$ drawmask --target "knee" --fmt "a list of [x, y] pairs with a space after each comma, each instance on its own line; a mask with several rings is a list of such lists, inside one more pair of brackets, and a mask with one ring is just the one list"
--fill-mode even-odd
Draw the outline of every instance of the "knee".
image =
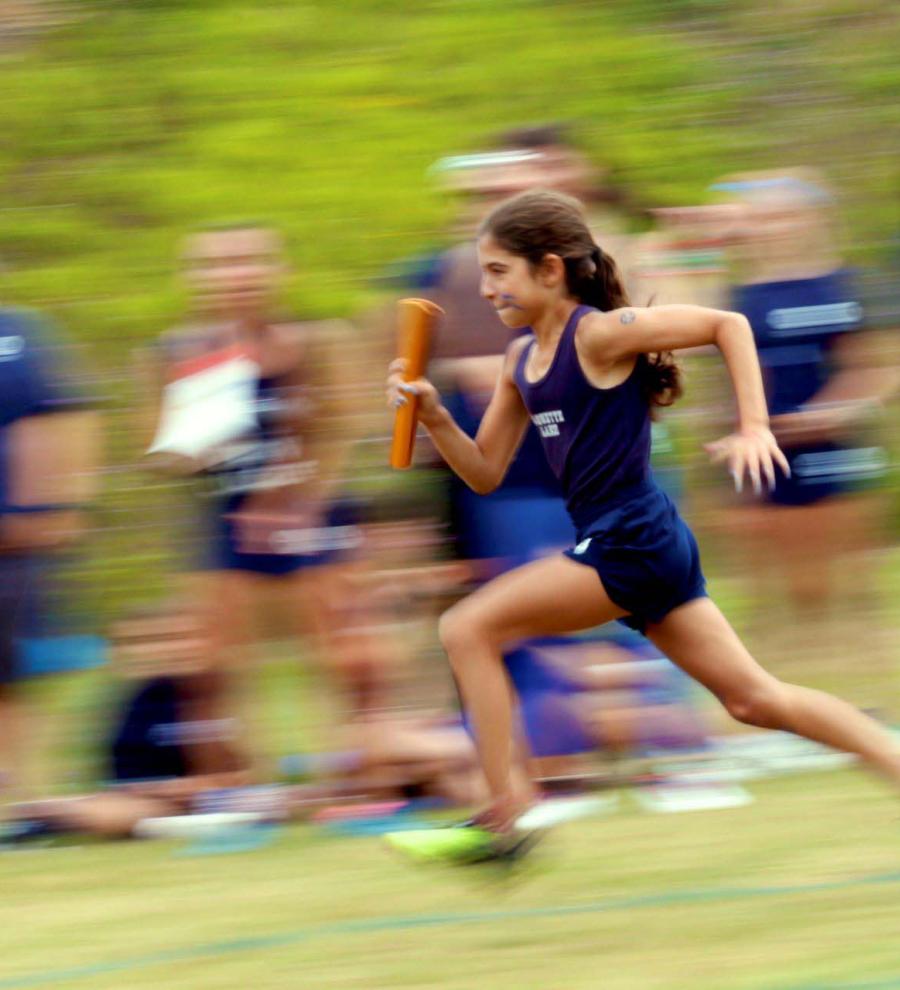
[[728, 694], [721, 700], [731, 716], [739, 722], [757, 727], [775, 729], [786, 727], [786, 716], [784, 694], [781, 683], [774, 679], [748, 685]]
[[442, 647], [452, 656], [461, 647], [465, 645], [466, 641], [470, 634], [471, 623], [467, 621], [464, 608], [456, 604], [442, 614], [438, 623], [438, 634]]
[[438, 633], [441, 644], [447, 653], [454, 668], [465, 663], [467, 658], [483, 647], [493, 645], [489, 633], [475, 611], [462, 602], [445, 611], [438, 622]]

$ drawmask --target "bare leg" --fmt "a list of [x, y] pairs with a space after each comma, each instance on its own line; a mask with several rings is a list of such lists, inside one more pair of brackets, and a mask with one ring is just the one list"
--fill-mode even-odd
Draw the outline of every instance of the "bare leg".
[[144, 818], [159, 817], [176, 814], [183, 810], [176, 803], [162, 799], [145, 797], [125, 792], [108, 791], [86, 796], [55, 799], [34, 802], [25, 809], [29, 817], [41, 818], [65, 830], [93, 834], [113, 839], [131, 837], [134, 827]]
[[303, 572], [295, 578], [299, 591], [310, 604], [306, 619], [309, 629], [315, 636], [321, 662], [328, 672], [339, 694], [344, 711], [352, 715], [380, 709], [387, 704], [387, 685], [394, 652], [389, 641], [389, 632], [369, 598], [369, 593], [362, 579], [364, 564], [357, 562], [342, 562]]
[[237, 745], [254, 764], [255, 775], [261, 780], [270, 779], [272, 770], [270, 758], [266, 750], [266, 726], [260, 715], [255, 689], [258, 678], [256, 672], [258, 660], [255, 652], [256, 632], [254, 609], [265, 588], [264, 579], [254, 574], [233, 570], [195, 572], [186, 576], [185, 587], [187, 599], [198, 611], [205, 628], [209, 644], [209, 655], [205, 658], [210, 672], [216, 675], [216, 688], [207, 698], [209, 718], [234, 719]]
[[502, 660], [502, 648], [523, 639], [590, 628], [626, 614], [608, 598], [595, 571], [562, 556], [537, 561], [502, 575], [447, 611], [440, 621], [440, 633], [475, 731], [477, 751], [494, 805], [513, 809], [520, 800], [512, 785], [513, 729], [511, 689]]
[[31, 781], [27, 772], [22, 772], [30, 756], [27, 745], [29, 734], [29, 714], [25, 700], [15, 685], [0, 685], [0, 793], [6, 788], [10, 799], [23, 799], [29, 795]]
[[848, 703], [824, 692], [781, 682], [757, 664], [715, 604], [710, 599], [698, 599], [682, 606], [648, 629], [646, 634], [667, 656], [716, 695], [732, 716], [742, 722], [766, 728], [785, 730], [843, 751], [856, 754], [900, 787], [900, 752], [889, 735], [872, 719]]

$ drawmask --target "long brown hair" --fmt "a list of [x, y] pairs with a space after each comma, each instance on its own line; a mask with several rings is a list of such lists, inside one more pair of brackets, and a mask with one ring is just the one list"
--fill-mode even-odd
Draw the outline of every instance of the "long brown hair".
[[[506, 200], [491, 212], [481, 225], [479, 235], [488, 234], [503, 250], [525, 259], [535, 269], [548, 254], [555, 254], [563, 260], [568, 292], [584, 304], [604, 312], [630, 306], [616, 263], [594, 241], [577, 200], [557, 192], [546, 190], [532, 190]], [[670, 351], [638, 355], [638, 364], [643, 390], [651, 406], [669, 406], [682, 394], [680, 371]]]

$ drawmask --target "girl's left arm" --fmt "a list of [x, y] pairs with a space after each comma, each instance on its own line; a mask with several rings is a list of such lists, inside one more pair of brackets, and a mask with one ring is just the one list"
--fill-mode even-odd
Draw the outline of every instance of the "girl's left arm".
[[589, 360], [606, 369], [633, 359], [635, 355], [715, 344], [721, 352], [731, 379], [737, 406], [737, 428], [735, 432], [707, 446], [713, 462], [726, 462], [739, 492], [746, 473], [757, 492], [761, 490], [763, 474], [771, 489], [775, 483], [775, 463], [788, 475], [789, 466], [771, 431], [761, 371], [751, 328], [746, 318], [738, 313], [686, 305], [673, 305], [648, 308], [627, 308], [596, 315], [586, 322], [582, 338], [584, 352]]

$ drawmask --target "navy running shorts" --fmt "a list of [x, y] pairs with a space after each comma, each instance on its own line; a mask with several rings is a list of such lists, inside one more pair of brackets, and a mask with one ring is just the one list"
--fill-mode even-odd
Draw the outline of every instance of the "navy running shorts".
[[234, 520], [225, 514], [219, 514], [212, 521], [212, 531], [201, 560], [201, 570], [237, 570], [275, 577], [284, 576], [305, 569], [319, 567], [352, 559], [357, 553], [363, 541], [359, 506], [350, 502], [339, 502], [332, 505], [319, 526], [278, 530], [271, 534], [271, 552], [244, 553], [239, 547], [237, 530]]
[[696, 541], [690, 529], [680, 516], [673, 502], [661, 489], [651, 485], [625, 502], [603, 509], [596, 518], [578, 532], [576, 546], [564, 552], [567, 557], [596, 571], [609, 598], [629, 614], [620, 621], [641, 631], [650, 623], [658, 622], [676, 607], [707, 594]]

